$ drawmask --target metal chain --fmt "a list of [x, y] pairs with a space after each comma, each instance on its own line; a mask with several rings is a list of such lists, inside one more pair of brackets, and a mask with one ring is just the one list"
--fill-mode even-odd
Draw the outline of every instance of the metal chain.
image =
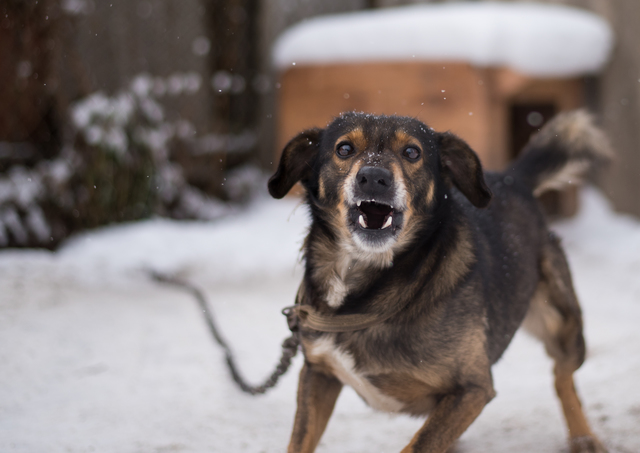
[[[263, 394], [276, 385], [280, 377], [287, 372], [291, 364], [292, 359], [297, 353], [299, 346], [299, 337], [296, 329], [291, 328], [293, 334], [282, 343], [282, 355], [278, 364], [268, 379], [261, 385], [257, 386], [253, 386], [247, 383], [241, 375], [236, 364], [232, 352], [227, 343], [220, 334], [216, 326], [213, 315], [202, 292], [197, 287], [190, 283], [173, 276], [168, 276], [155, 271], [149, 271], [152, 278], [156, 281], [169, 284], [183, 288], [193, 294], [197, 301], [201, 309], [210, 332], [217, 343], [222, 347], [229, 370], [234, 381], [243, 392], [253, 395]], [[289, 319], [289, 314], [285, 314]]]

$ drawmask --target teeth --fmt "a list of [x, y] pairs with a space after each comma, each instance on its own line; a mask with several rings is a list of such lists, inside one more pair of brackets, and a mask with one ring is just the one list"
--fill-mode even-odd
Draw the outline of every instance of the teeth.
[[388, 228], [392, 223], [392, 216], [389, 216], [385, 222], [382, 227], [382, 229]]
[[363, 215], [360, 215], [358, 220], [360, 225], [364, 228], [367, 228], [368, 226], [365, 220], [364, 219]]
[[361, 205], [361, 201], [358, 201], [357, 204], [358, 207], [362, 206]]

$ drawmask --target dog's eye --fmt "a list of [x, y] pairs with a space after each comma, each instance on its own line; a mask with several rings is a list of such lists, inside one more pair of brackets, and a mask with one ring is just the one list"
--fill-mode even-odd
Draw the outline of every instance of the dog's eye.
[[417, 148], [411, 147], [407, 147], [403, 152], [404, 157], [405, 157], [410, 160], [413, 161], [417, 160], [420, 156], [420, 152]]
[[344, 143], [339, 145], [336, 151], [337, 155], [342, 158], [344, 158], [348, 157], [354, 153], [354, 148], [350, 144]]

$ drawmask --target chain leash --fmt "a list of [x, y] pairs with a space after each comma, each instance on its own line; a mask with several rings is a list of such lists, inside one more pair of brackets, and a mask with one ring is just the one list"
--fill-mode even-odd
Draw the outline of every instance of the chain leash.
[[276, 385], [282, 375], [286, 373], [290, 367], [293, 358], [297, 353], [300, 342], [296, 317], [290, 306], [284, 309], [283, 313], [286, 317], [292, 335], [282, 342], [282, 354], [279, 362], [275, 369], [262, 385], [254, 386], [247, 383], [238, 370], [233, 353], [227, 343], [220, 334], [215, 322], [213, 314], [209, 308], [207, 301], [202, 291], [194, 285], [174, 276], [170, 276], [154, 271], [149, 271], [152, 278], [156, 281], [179, 287], [191, 293], [197, 301], [209, 330], [215, 341], [223, 349], [228, 367], [232, 378], [243, 392], [253, 395], [263, 394]]

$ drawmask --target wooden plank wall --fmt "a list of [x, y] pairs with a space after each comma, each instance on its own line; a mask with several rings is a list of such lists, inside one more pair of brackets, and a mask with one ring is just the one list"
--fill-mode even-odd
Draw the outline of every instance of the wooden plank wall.
[[611, 139], [618, 158], [604, 179], [602, 186], [618, 210], [640, 216], [640, 0], [582, 0], [574, 4], [594, 10], [607, 18], [614, 28], [617, 41], [611, 61], [599, 80], [599, 96], [598, 109], [602, 116], [604, 127]]
[[[110, 94], [126, 86], [133, 77], [143, 72], [155, 76], [166, 77], [176, 73], [196, 72], [202, 76], [202, 87], [197, 96], [180, 96], [166, 99], [168, 108], [167, 113], [172, 112], [193, 122], [198, 131], [210, 131], [211, 106], [215, 101], [209, 81], [211, 74], [209, 63], [209, 53], [198, 53], [194, 51], [194, 42], [199, 39], [209, 39], [204, 20], [205, 10], [200, 0], [166, 0], [146, 1], [112, 0], [108, 2], [89, 2], [90, 10], [76, 16], [72, 47], [78, 52], [76, 64], [72, 61], [73, 55], [67, 56], [62, 63], [68, 69], [76, 66], [86, 80], [89, 91], [102, 90]], [[210, 42], [211, 47], [223, 44]]]

